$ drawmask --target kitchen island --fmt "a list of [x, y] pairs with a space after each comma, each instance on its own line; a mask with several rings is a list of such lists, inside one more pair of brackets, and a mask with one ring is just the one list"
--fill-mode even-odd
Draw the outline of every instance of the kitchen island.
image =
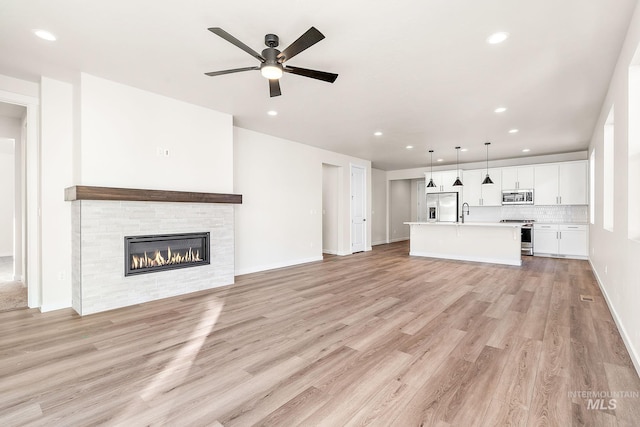
[[417, 256], [458, 260], [521, 266], [521, 235], [520, 224], [506, 223], [493, 223], [471, 222], [463, 223], [427, 222], [406, 222], [410, 227], [410, 256]]

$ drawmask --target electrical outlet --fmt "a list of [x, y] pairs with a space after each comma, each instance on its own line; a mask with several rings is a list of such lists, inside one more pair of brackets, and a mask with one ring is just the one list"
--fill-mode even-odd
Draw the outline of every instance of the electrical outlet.
[[58, 274], [58, 280], [60, 281], [64, 281], [66, 277], [66, 275], [64, 271], [60, 271]]
[[156, 147], [156, 156], [160, 157], [164, 155], [164, 149], [161, 147]]
[[605, 270], [605, 274], [608, 274], [608, 266], [605, 265], [605, 269], [603, 270]]
[[168, 157], [170, 156], [170, 152], [169, 149], [164, 149], [163, 152], [164, 157]]

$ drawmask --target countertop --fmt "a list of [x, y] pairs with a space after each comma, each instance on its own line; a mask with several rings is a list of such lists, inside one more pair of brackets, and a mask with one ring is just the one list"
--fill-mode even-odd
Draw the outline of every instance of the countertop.
[[404, 225], [424, 225], [435, 226], [433, 225], [442, 226], [472, 226], [495, 227], [520, 227], [524, 224], [518, 223], [511, 223], [489, 222], [472, 222], [466, 221], [465, 223], [457, 222], [456, 223], [452, 222], [405, 222]]

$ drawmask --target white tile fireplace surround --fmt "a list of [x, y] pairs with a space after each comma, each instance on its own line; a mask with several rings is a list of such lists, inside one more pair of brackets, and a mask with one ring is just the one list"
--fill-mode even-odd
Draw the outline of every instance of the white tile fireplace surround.
[[[234, 283], [234, 206], [228, 203], [207, 203], [114, 200], [86, 200], [81, 197], [67, 197], [72, 203], [72, 308], [82, 316], [159, 299], [227, 285]], [[125, 236], [210, 232], [210, 264], [125, 277]], [[182, 193], [191, 195], [210, 193]]]

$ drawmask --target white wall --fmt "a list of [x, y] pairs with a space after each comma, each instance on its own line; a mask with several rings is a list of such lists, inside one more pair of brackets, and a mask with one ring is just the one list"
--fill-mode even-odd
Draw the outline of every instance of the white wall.
[[[234, 127], [234, 192], [243, 194], [243, 204], [236, 207], [236, 274], [242, 274], [322, 259], [322, 210], [323, 164], [340, 166], [338, 180], [338, 255], [350, 254], [349, 176], [351, 163], [365, 167], [367, 187], [367, 211], [371, 212], [371, 171], [370, 162], [252, 131]], [[367, 225], [367, 250], [371, 249], [371, 221]]]
[[[230, 193], [233, 188], [233, 149], [232, 116], [82, 73], [80, 79], [81, 83], [80, 106], [81, 131], [79, 155], [80, 159], [79, 181], [75, 184], [135, 188]], [[168, 150], [168, 156], [158, 152]]]
[[372, 239], [372, 245], [375, 245], [387, 243], [387, 185], [386, 172], [381, 170], [372, 168], [372, 204], [371, 217]]
[[0, 257], [13, 256], [13, 249], [14, 243], [13, 239], [14, 229], [15, 175], [14, 171], [15, 163], [14, 146], [16, 142], [12, 139], [6, 139], [0, 138]]
[[41, 311], [48, 311], [71, 306], [71, 204], [64, 201], [64, 189], [73, 185], [72, 161], [73, 139], [73, 85], [44, 77], [41, 80], [41, 120], [40, 124], [41, 142], [40, 148], [41, 202]]
[[[629, 117], [628, 98], [628, 69], [634, 54], [640, 43], [640, 7], [636, 7], [625, 42], [618, 60], [599, 119], [590, 143], [589, 152], [595, 147], [596, 156], [595, 191], [595, 223], [590, 226], [590, 260], [624, 339], [635, 363], [636, 370], [640, 373], [640, 311], [638, 307], [640, 296], [640, 242], [628, 239], [628, 134], [629, 120], [637, 121], [639, 117]], [[615, 118], [614, 187], [615, 199], [613, 232], [603, 230], [603, 128], [611, 106], [615, 107]]]
[[410, 233], [410, 226], [402, 224], [411, 220], [411, 216], [412, 198], [412, 184], [412, 180], [394, 180], [389, 182], [389, 227], [390, 241], [392, 242], [409, 239]]
[[[490, 168], [544, 163], [548, 163], [578, 160], [586, 160], [588, 155], [588, 151], [581, 151], [579, 152], [567, 153], [506, 159], [498, 160], [492, 160], [489, 158], [490, 164]], [[425, 173], [431, 170], [429, 165], [425, 162], [425, 167], [387, 171], [387, 180], [412, 179], [425, 179]], [[481, 169], [485, 168], [486, 162], [470, 162], [468, 163], [460, 163], [459, 169], [464, 170]], [[433, 171], [450, 170], [455, 170], [455, 164], [447, 165], [433, 165]]]
[[322, 247], [323, 253], [334, 254], [338, 254], [338, 232], [339, 226], [338, 219], [339, 211], [338, 207], [339, 199], [338, 185], [339, 173], [339, 167], [325, 164], [322, 165], [323, 173], [322, 202], [322, 228], [323, 232], [322, 241]]

